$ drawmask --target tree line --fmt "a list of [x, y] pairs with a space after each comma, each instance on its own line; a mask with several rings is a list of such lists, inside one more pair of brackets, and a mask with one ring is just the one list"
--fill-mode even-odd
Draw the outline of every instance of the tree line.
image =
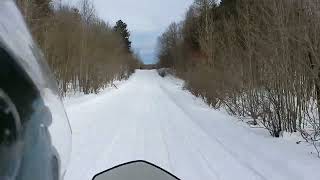
[[[114, 81], [129, 77], [139, 64], [138, 58], [132, 53], [129, 38], [130, 34], [125, 23], [120, 20], [114, 28], [97, 17], [93, 4], [88, 0], [82, 0], [77, 7], [73, 7], [51, 0], [17, 0], [17, 4], [26, 20], [32, 34], [42, 50], [45, 57], [58, 80], [59, 87], [64, 95], [70, 91], [80, 91], [86, 93], [97, 93], [98, 91]], [[125, 36], [122, 32], [126, 32]]]
[[262, 126], [268, 130], [273, 137], [280, 137], [283, 131], [292, 132], [298, 132], [318, 150], [320, 138], [320, 15], [320, 1], [308, 0], [222, 0], [219, 4], [212, 0], [196, 0], [187, 12], [185, 18], [182, 22], [171, 24], [158, 40], [158, 46], [159, 66], [173, 68], [179, 77], [185, 80], [185, 86], [194, 94], [201, 97], [214, 108], [225, 108], [231, 114], [252, 119], [251, 124]]

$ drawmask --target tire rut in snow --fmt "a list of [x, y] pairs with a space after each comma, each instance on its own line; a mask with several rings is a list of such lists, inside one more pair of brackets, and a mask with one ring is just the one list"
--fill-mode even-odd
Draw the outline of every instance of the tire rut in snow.
[[[206, 131], [201, 128], [197, 123], [194, 123], [194, 121], [186, 110], [176, 103], [174, 99], [170, 96], [167, 90], [160, 84], [159, 83], [159, 88], [162, 90], [164, 95], [168, 98], [168, 102], [171, 102], [180, 112], [184, 114], [185, 118], [184, 117], [184, 121], [188, 121], [193, 125], [195, 125], [192, 127], [197, 127], [197, 130], [194, 129], [194, 131], [197, 131], [190, 134], [200, 134], [205, 138], [201, 138], [207, 140], [208, 142], [212, 142], [213, 141], [212, 137], [208, 135]], [[267, 180], [267, 178], [256, 169], [251, 166], [246, 162], [242, 160], [231, 150], [221, 142], [218, 138], [214, 137], [213, 136], [214, 139], [220, 146], [226, 152], [241, 165], [253, 173], [262, 180]], [[204, 155], [201, 149], [202, 148], [198, 148], [197, 147], [196, 152], [201, 155], [201, 158], [206, 162], [208, 167], [214, 172], [215, 172], [216, 177], [219, 178], [220, 176], [217, 172], [218, 172], [216, 169], [212, 168], [210, 161], [206, 158], [206, 155]], [[184, 138], [189, 143], [190, 147], [194, 147], [194, 144], [189, 140], [187, 140], [191, 138]], [[185, 135], [188, 136], [187, 132]]]

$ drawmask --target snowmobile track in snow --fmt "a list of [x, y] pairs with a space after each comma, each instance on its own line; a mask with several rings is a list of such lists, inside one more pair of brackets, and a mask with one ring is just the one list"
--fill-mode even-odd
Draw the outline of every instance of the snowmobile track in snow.
[[66, 180], [76, 180], [80, 179], [89, 180], [97, 173], [123, 163], [135, 160], [145, 160], [157, 165], [171, 172], [183, 180], [232, 180], [236, 179], [253, 180], [316, 180], [320, 179], [320, 175], [317, 171], [320, 166], [320, 160], [309, 154], [312, 148], [304, 145], [298, 145], [292, 142], [281, 139], [275, 139], [263, 132], [252, 130], [243, 123], [225, 113], [211, 109], [200, 99], [195, 97], [186, 91], [182, 90], [182, 81], [171, 77], [161, 78], [154, 69], [150, 71], [138, 70], [130, 78], [116, 89], [106, 91], [85, 100], [74, 103], [67, 103], [67, 110], [73, 131], [73, 149], [70, 167], [66, 175]]

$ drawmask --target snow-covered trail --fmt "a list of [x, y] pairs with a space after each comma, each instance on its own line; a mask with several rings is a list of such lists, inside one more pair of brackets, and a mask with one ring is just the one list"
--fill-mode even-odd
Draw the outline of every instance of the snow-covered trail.
[[117, 89], [105, 92], [84, 101], [79, 101], [75, 104], [67, 104], [67, 112], [70, 119], [73, 132], [73, 150], [69, 169], [66, 175], [66, 180], [90, 180], [96, 173], [125, 162], [136, 160], [145, 160], [158, 165], [171, 172], [184, 180], [229, 180], [239, 179], [248, 180], [252, 179], [263, 180], [267, 179], [276, 180], [316, 180], [320, 179], [319, 169], [320, 161], [308, 153], [309, 148], [304, 145], [296, 145], [295, 143], [269, 137], [249, 128], [241, 122], [221, 112], [211, 109], [200, 100], [181, 88], [181, 82], [172, 78], [162, 78], [154, 71], [144, 71], [138, 70], [134, 75]]

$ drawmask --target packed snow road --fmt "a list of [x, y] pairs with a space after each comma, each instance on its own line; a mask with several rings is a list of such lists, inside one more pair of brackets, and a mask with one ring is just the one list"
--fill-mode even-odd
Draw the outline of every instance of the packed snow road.
[[66, 175], [66, 180], [89, 180], [97, 173], [122, 163], [135, 160], [146, 160], [162, 167], [184, 180], [230, 180], [239, 179], [248, 180], [252, 179], [261, 180], [287, 180], [320, 179], [319, 169], [320, 161], [308, 152], [312, 148], [305, 145], [298, 145], [293, 142], [271, 138], [265, 133], [248, 128], [245, 124], [221, 112], [211, 109], [200, 100], [181, 88], [181, 81], [173, 78], [162, 78], [154, 71], [143, 71], [139, 70], [117, 89], [106, 91], [99, 95], [68, 103], [66, 105], [73, 132], [73, 150], [69, 169]]

